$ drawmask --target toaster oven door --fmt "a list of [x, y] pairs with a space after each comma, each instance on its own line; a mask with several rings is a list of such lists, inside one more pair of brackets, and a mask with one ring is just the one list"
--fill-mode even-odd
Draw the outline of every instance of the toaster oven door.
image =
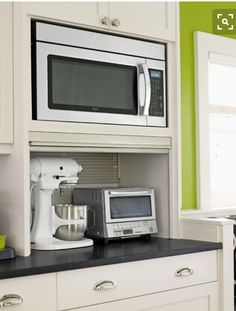
[[139, 221], [146, 220], [151, 220], [156, 219], [155, 207], [154, 192], [153, 190], [126, 191], [117, 191], [109, 190], [104, 192], [105, 202], [106, 223], [119, 222]]

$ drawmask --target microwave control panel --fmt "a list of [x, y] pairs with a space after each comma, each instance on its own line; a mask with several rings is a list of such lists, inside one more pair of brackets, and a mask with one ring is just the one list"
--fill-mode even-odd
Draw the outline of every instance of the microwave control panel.
[[149, 111], [149, 115], [152, 116], [163, 117], [164, 115], [164, 86], [163, 79], [164, 79], [162, 70], [153, 69], [149, 69], [150, 80], [151, 84], [151, 98]]
[[120, 238], [124, 237], [135, 236], [151, 234], [156, 233], [158, 232], [157, 227], [156, 221], [154, 220], [144, 220], [142, 221], [124, 222], [116, 223], [112, 223], [106, 224], [107, 228], [108, 239], [109, 238]]

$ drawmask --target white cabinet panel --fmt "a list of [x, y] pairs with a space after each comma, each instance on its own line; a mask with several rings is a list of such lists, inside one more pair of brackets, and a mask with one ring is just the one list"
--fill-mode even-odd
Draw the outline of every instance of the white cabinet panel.
[[[12, 3], [5, 3], [1, 2], [0, 5], [0, 153], [8, 153], [9, 144], [13, 144], [13, 31], [12, 27], [13, 23], [12, 16]], [[6, 149], [4, 149], [2, 144], [5, 144]]]
[[4, 295], [15, 294], [20, 296], [23, 300], [22, 304], [17, 305], [13, 305], [4, 307], [4, 311], [56, 311], [56, 276], [55, 272], [50, 274], [42, 275], [38, 275], [2, 280], [0, 282], [0, 298]]
[[[217, 281], [216, 251], [206, 252], [167, 257], [150, 260], [139, 261], [98, 267], [69, 271], [59, 272], [57, 277], [58, 295], [58, 309], [62, 310], [107, 302], [167, 290], [176, 289], [208, 282]], [[95, 284], [104, 280], [115, 282], [116, 287], [108, 290], [94, 290]], [[183, 276], [176, 276], [176, 272], [183, 268], [188, 268], [192, 269], [192, 273], [188, 273], [189, 271], [183, 269]]]
[[217, 302], [217, 286], [215, 282], [192, 287], [176, 290], [170, 291], [154, 294], [138, 297], [130, 299], [126, 299], [109, 303], [87, 307], [72, 310], [76, 311], [118, 311], [122, 310], [135, 311], [198, 311], [218, 311]]
[[[111, 22], [110, 29], [114, 30], [128, 33], [132, 34], [136, 34], [154, 38], [166, 40], [175, 41], [176, 33], [175, 15], [176, 3], [174, 2], [159, 2], [153, 1], [155, 2], [109, 2], [109, 15]], [[118, 20], [120, 24], [118, 26], [112, 25]]]
[[[176, 35], [176, 3], [167, 1], [159, 2], [156, 1], [152, 2], [139, 1], [129, 2], [99, 2], [85, 1], [87, 2], [42, 2], [38, 3], [28, 2], [24, 3], [24, 7], [27, 13], [33, 17], [54, 20], [57, 22], [62, 22], [77, 23], [85, 26], [102, 28], [137, 35], [168, 41], [175, 41]], [[107, 24], [101, 22], [105, 18], [107, 18]], [[118, 25], [114, 22], [118, 21]]]
[[[108, 15], [108, 4], [103, 2], [94, 2], [90, 1], [78, 2], [53, 2], [25, 2], [23, 6], [26, 13], [33, 17], [53, 20], [56, 22], [66, 23], [65, 22], [91, 26], [94, 27], [100, 27], [105, 28], [109, 27], [103, 24], [102, 23], [102, 19]], [[17, 6], [22, 7], [22, 3], [16, 4], [13, 5]]]

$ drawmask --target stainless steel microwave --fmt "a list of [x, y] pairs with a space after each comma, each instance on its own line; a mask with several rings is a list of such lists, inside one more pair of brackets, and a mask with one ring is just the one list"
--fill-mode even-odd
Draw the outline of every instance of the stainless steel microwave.
[[154, 189], [149, 188], [93, 188], [89, 189], [75, 189], [73, 195], [73, 204], [85, 204], [89, 206], [90, 213], [92, 212], [88, 222], [88, 229], [86, 233], [88, 237], [100, 239], [116, 239], [133, 237], [153, 234], [158, 232], [157, 228]]
[[32, 24], [32, 61], [33, 119], [38, 120], [43, 120], [94, 123], [154, 126], [167, 127], [166, 73], [166, 44], [146, 41], [104, 33], [35, 21]]

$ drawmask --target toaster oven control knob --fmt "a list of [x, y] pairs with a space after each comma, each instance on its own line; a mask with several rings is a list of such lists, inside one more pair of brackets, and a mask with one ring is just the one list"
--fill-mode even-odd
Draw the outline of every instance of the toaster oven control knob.
[[110, 23], [110, 18], [107, 16], [103, 17], [103, 19], [101, 21], [102, 24], [108, 26]]
[[111, 26], [118, 27], [120, 26], [120, 22], [119, 19], [115, 18], [116, 19], [113, 19], [111, 23], [113, 25]]

